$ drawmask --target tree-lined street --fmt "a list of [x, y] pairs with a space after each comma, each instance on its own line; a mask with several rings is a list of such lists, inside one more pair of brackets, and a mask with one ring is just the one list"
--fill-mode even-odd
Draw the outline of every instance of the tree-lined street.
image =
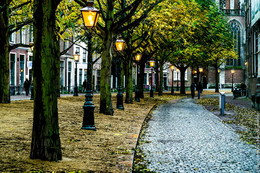
[[[192, 158], [193, 151], [197, 156], [201, 153], [208, 157], [200, 157], [202, 162], [214, 161], [212, 153], [221, 153], [231, 149], [219, 150], [221, 143], [217, 136], [225, 134], [228, 140], [233, 141], [239, 137], [219, 123], [215, 123], [214, 116], [187, 100], [187, 104], [173, 103], [169, 105], [168, 101], [189, 97], [191, 88], [196, 92], [199, 100], [203, 89], [213, 88], [205, 94], [219, 93], [222, 88], [234, 91], [234, 97], [251, 97], [255, 109], [260, 109], [260, 95], [254, 86], [255, 91], [247, 90], [249, 83], [245, 85], [245, 81], [260, 75], [254, 71], [259, 70], [257, 58], [250, 62], [257, 63], [249, 69], [244, 58], [244, 47], [246, 39], [241, 35], [245, 32], [238, 23], [230, 18], [225, 2], [201, 0], [77, 0], [2, 0], [0, 5], [0, 120], [4, 127], [0, 134], [0, 146], [3, 150], [0, 158], [3, 162], [1, 171], [63, 171], [63, 165], [65, 171], [73, 171], [77, 169], [85, 171], [114, 172], [130, 171], [129, 157], [133, 157], [135, 143], [143, 121], [150, 110], [163, 103], [169, 111], [158, 109], [158, 116], [166, 118], [165, 123], [159, 124], [160, 133], [166, 134], [164, 126], [177, 128], [168, 130], [182, 134], [186, 139], [161, 140], [149, 143], [153, 147], [161, 143], [176, 145], [181, 143]], [[258, 146], [259, 131], [254, 129], [259, 126], [259, 118], [247, 115], [234, 118], [238, 121], [249, 122], [242, 125], [249, 125], [250, 143]], [[194, 143], [202, 148], [208, 145], [208, 140], [214, 141], [215, 150], [188, 150], [192, 144], [189, 139], [197, 139], [196, 129], [202, 143]], [[177, 171], [182, 171], [178, 154], [180, 150], [176, 147], [172, 154], [175, 166], [171, 167]], [[242, 171], [257, 171], [255, 159], [248, 166], [243, 166]], [[244, 10], [245, 4], [235, 0], [231, 10]], [[193, 169], [211, 170], [213, 166], [222, 169], [217, 163], [205, 167], [197, 165]], [[248, 51], [258, 57], [258, 47], [251, 50], [249, 45]], [[202, 114], [208, 114], [211, 120], [202, 118]], [[258, 45], [260, 38], [256, 38], [253, 45]], [[215, 107], [219, 104], [215, 100], [210, 100]], [[203, 126], [197, 129], [198, 118]], [[73, 96], [64, 97], [64, 93], [73, 94]], [[244, 163], [235, 159], [231, 163]], [[221, 164], [229, 163], [221, 159]], [[66, 165], [66, 161], [76, 163]], [[242, 20], [244, 14], [238, 13]], [[209, 131], [221, 133], [208, 134]], [[244, 152], [251, 152], [248, 147]], [[233, 144], [240, 147], [240, 143]], [[151, 128], [156, 128], [156, 123]]]

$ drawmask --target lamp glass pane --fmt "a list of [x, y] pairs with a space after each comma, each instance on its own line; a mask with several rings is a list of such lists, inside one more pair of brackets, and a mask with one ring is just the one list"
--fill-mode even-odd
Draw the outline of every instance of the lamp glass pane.
[[152, 68], [155, 64], [154, 61], [150, 61], [150, 65]]
[[122, 51], [124, 47], [124, 42], [121, 42], [117, 41], [116, 43], [116, 47], [118, 51]]
[[139, 55], [138, 53], [136, 56], [136, 61], [140, 61], [141, 57], [140, 53]]
[[83, 18], [84, 22], [84, 25], [87, 27], [93, 27], [95, 23], [96, 24], [97, 22], [96, 17], [98, 16], [97, 13], [98, 12], [93, 11], [95, 12], [91, 11], [82, 11]]

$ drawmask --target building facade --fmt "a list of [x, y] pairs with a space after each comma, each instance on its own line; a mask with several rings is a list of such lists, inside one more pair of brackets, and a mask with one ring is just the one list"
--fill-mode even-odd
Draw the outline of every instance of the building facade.
[[[32, 49], [29, 47], [30, 43], [33, 43], [33, 28], [31, 25], [24, 27], [15, 33], [11, 34], [10, 39], [10, 45], [19, 44], [27, 45], [28, 46], [19, 47], [10, 51], [9, 55], [10, 73], [10, 95], [22, 94], [24, 93], [23, 84], [27, 77], [29, 81], [33, 82], [32, 68], [33, 64], [32, 65], [33, 54]], [[72, 41], [65, 40], [60, 40], [60, 51], [64, 53], [60, 56], [60, 89], [61, 93], [73, 93], [75, 84], [75, 75], [77, 75], [77, 84], [79, 88], [79, 91], [83, 91], [82, 85], [84, 80], [87, 79], [87, 57], [88, 51], [85, 43], [81, 42], [74, 45], [72, 45]], [[99, 59], [93, 66], [93, 91], [99, 90], [100, 78], [101, 60]], [[77, 51], [80, 55], [80, 59], [77, 65], [77, 71], [76, 68], [76, 64], [74, 60], [73, 56]], [[98, 55], [94, 53], [93, 58], [94, 62], [98, 57]], [[73, 38], [69, 38], [69, 40], [73, 40]]]
[[[216, 3], [219, 8], [226, 16], [231, 29], [231, 33], [232, 33], [235, 45], [234, 48], [238, 55], [238, 59], [227, 59], [226, 63], [220, 66], [219, 73], [219, 88], [231, 88], [233, 83], [233, 87], [240, 86], [241, 82], [246, 82], [247, 79], [246, 74], [246, 65], [245, 50], [246, 38], [245, 15], [245, 4], [244, 0], [215, 0]], [[208, 83], [207, 88], [214, 88], [216, 83], [215, 78], [216, 71], [213, 67], [208, 67]], [[231, 70], [234, 70], [234, 74], [231, 73]]]
[[260, 48], [259, 50], [260, 42], [260, 0], [247, 0], [246, 3], [245, 7], [246, 13], [246, 18], [245, 22], [246, 26], [246, 55], [247, 73], [248, 79], [247, 83], [248, 89], [248, 94], [250, 98], [252, 98], [253, 103], [255, 101], [254, 96], [255, 96], [259, 97], [260, 89], [260, 68], [259, 70], [260, 62]]

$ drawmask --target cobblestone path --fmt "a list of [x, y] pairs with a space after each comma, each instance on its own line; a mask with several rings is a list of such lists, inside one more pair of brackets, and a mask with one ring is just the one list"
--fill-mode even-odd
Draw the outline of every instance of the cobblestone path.
[[166, 103], [155, 110], [150, 121], [149, 122], [143, 140], [148, 142], [137, 147], [143, 151], [146, 156], [145, 159], [148, 163], [147, 168], [156, 172], [182, 172], [187, 173], [191, 172], [230, 173], [243, 173], [247, 172], [258, 173], [260, 172], [260, 164], [259, 160], [260, 156], [259, 149], [240, 140], [239, 135], [235, 133], [233, 129], [222, 123], [221, 123], [220, 119], [199, 105], [195, 104], [191, 99], [185, 99], [174, 104]]

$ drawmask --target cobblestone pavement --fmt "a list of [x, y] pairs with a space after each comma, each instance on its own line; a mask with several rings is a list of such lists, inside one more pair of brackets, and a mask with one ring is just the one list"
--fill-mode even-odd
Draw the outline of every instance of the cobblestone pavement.
[[148, 163], [147, 168], [156, 172], [182, 172], [186, 173], [188, 172], [233, 173], [243, 173], [248, 172], [256, 173], [260, 172], [260, 156], [259, 149], [240, 140], [238, 135], [228, 126], [220, 122], [220, 119], [199, 105], [195, 104], [191, 99], [185, 99], [173, 104], [168, 103], [161, 106], [155, 110], [145, 132], [145, 134], [142, 140], [147, 142], [137, 147], [142, 150], [145, 155], [145, 159]]

